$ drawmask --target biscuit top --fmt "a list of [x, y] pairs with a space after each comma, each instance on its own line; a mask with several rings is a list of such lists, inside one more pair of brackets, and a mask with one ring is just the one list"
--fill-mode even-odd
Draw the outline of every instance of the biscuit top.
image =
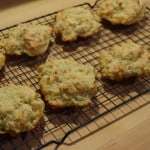
[[24, 53], [30, 56], [34, 56], [42, 54], [46, 51], [49, 44], [49, 42], [54, 42], [54, 34], [51, 27], [50, 27], [46, 25], [40, 25], [24, 24], [20, 24], [9, 32], [9, 37], [5, 39], [1, 40], [1, 42], [0, 46], [5, 50], [6, 54], [11, 55], [15, 55], [13, 54], [20, 55]]
[[96, 4], [94, 8], [94, 9], [96, 12], [100, 17], [105, 19], [109, 21], [113, 24], [122, 24], [129, 25], [135, 23], [139, 21], [144, 17], [145, 11], [145, 4], [143, 0], [99, 0]]
[[37, 93], [31, 88], [27, 86], [17, 86], [12, 84], [8, 85], [8, 86], [0, 88], [0, 134], [6, 133], [15, 134], [29, 130], [30, 130], [35, 127], [35, 125], [40, 121], [38, 120], [42, 117], [44, 108], [44, 104]]
[[144, 47], [138, 44], [131, 42], [126, 42], [128, 43], [123, 43], [119, 45], [116, 45], [112, 47], [107, 50], [104, 50], [100, 52], [99, 63], [100, 61], [99, 68], [100, 66], [100, 71], [102, 78], [109, 78], [112, 80], [121, 80], [126, 79], [133, 76], [141, 76], [148, 77], [150, 74], [150, 51], [148, 50]]
[[50, 60], [45, 64], [44, 64], [39, 67], [39, 81], [40, 87], [45, 98], [49, 103], [51, 105], [55, 105], [56, 107], [71, 106], [81, 106], [86, 105], [90, 103], [90, 98], [94, 95], [96, 91], [95, 76], [96, 71], [95, 70], [91, 65], [84, 65], [77, 62], [71, 59], [61, 59], [57, 60]]
[[87, 37], [97, 33], [99, 31], [101, 24], [100, 26], [99, 20], [97, 16], [93, 14], [92, 13], [91, 11], [86, 9], [82, 7], [72, 7], [74, 8], [69, 8], [61, 11], [56, 15], [56, 19], [55, 30], [57, 34], [61, 34], [63, 42], [64, 41], [72, 41], [76, 40], [78, 36], [81, 37]]

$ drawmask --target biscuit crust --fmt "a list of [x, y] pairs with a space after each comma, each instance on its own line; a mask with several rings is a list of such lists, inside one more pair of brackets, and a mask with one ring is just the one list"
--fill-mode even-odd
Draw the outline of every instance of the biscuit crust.
[[138, 22], [143, 19], [143, 18], [145, 14], [145, 5], [143, 0], [99, 0], [96, 4], [94, 8], [94, 12], [95, 11], [97, 15], [106, 20], [110, 22], [114, 25], [121, 24], [126, 25], [130, 25]]
[[2, 69], [5, 64], [6, 58], [5, 54], [1, 53], [0, 54], [0, 71]]
[[57, 34], [61, 35], [62, 42], [63, 41], [73, 41], [77, 40], [78, 37], [80, 37], [84, 38], [89, 37], [99, 32], [100, 27], [101, 25], [99, 22], [98, 16], [93, 14], [91, 11], [92, 10], [88, 10], [82, 7], [72, 7], [74, 8], [70, 8], [60, 11], [56, 16], [56, 23], [54, 27], [55, 29], [56, 34], [59, 35]]
[[44, 25], [23, 24], [22, 24], [21, 24], [16, 27], [9, 32], [9, 37], [5, 39], [2, 39], [0, 45], [1, 49], [5, 50], [6, 54], [9, 55], [19, 55], [26, 54], [29, 56], [35, 56], [40, 55], [46, 52], [47, 49], [49, 44], [50, 43], [54, 42], [55, 36], [53, 30], [50, 26]]
[[128, 43], [123, 43], [119, 45], [116, 45], [106, 50], [102, 50], [100, 53], [99, 60], [99, 69], [101, 78], [105, 79], [109, 79], [118, 81], [130, 78], [131, 77], [146, 77], [150, 76], [150, 51], [148, 50], [144, 47], [135, 43], [131, 42], [126, 42]]
[[24, 85], [23, 86], [19, 85], [17, 85], [9, 84], [8, 86], [0, 88], [0, 134], [3, 134], [8, 133], [13, 136], [19, 134], [19, 133], [31, 130], [38, 124], [40, 120], [43, 115], [44, 108], [44, 104], [40, 97], [39, 96], [33, 89], [28, 86]]
[[79, 63], [72, 59], [59, 59], [57, 60], [53, 59], [55, 60], [50, 60], [44, 64], [40, 66], [38, 70], [39, 74], [39, 83], [41, 91], [49, 105], [54, 108], [75, 107], [82, 107], [91, 104], [91, 99], [96, 93], [95, 72], [96, 74], [95, 68], [90, 65], [84, 65]]

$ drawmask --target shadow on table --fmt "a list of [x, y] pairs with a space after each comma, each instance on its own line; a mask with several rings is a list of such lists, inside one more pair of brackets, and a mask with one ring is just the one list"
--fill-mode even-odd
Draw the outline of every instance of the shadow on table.
[[4, 1], [0, 1], [0, 10], [9, 8], [19, 5], [29, 2], [30, 2], [35, 0], [2, 0]]

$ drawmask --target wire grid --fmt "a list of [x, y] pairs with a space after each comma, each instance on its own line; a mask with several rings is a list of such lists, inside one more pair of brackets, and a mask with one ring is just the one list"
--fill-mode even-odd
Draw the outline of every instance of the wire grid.
[[[33, 130], [29, 132], [23, 133], [13, 138], [7, 135], [0, 136], [0, 150], [11, 149], [23, 150], [34, 149], [39, 149], [44, 147], [51, 143], [60, 144], [64, 141], [69, 134], [84, 126], [105, 114], [109, 114], [113, 110], [150, 90], [150, 79], [148, 78], [140, 79], [136, 78], [121, 83], [109, 82], [104, 82], [100, 80], [97, 80], [97, 92], [96, 96], [92, 99], [93, 103], [92, 105], [85, 108], [79, 108], [63, 110], [58, 111], [50, 110], [46, 105], [45, 114], [43, 118], [38, 127]], [[149, 47], [150, 39], [150, 32], [149, 27], [150, 21], [149, 17], [150, 11], [147, 7], [146, 16], [144, 20], [137, 24], [125, 27], [126, 26], [113, 26], [107, 23], [108, 22], [103, 22], [103, 26], [100, 32], [96, 35], [92, 37], [85, 39], [79, 39], [75, 42], [71, 43], [63, 43], [58, 39], [54, 45], [50, 45], [46, 54], [37, 57], [31, 58], [25, 55], [17, 57], [8, 57], [6, 66], [4, 71], [0, 75], [0, 85], [1, 87], [10, 83], [19, 84], [27, 84], [33, 87], [37, 90], [39, 89], [36, 70], [39, 64], [44, 63], [49, 57], [62, 58], [72, 58], [80, 62], [84, 63], [88, 63], [92, 65], [98, 70], [98, 63], [97, 59], [101, 50], [118, 43], [129, 41], [133, 41], [140, 44], [144, 44], [145, 46]], [[55, 16], [57, 12], [28, 21], [28, 23], [37, 24], [42, 24], [53, 25], [55, 22]], [[8, 37], [7, 36], [10, 29], [15, 27], [17, 25], [0, 30], [0, 38]], [[92, 7], [86, 3], [79, 6], [89, 9]]]

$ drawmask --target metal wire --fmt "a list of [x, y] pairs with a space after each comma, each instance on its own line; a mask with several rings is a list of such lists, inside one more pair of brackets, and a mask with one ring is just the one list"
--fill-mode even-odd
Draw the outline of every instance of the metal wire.
[[[127, 103], [137, 97], [145, 93], [150, 90], [150, 79], [146, 78], [142, 79], [136, 78], [137, 79], [132, 79], [127, 82], [118, 83], [110, 82], [104, 82], [100, 80], [97, 80], [97, 87], [98, 91], [96, 95], [92, 100], [94, 105], [85, 108], [79, 109], [79, 108], [55, 111], [50, 109], [46, 106], [44, 117], [39, 126], [33, 130], [29, 132], [23, 133], [15, 137], [11, 137], [8, 135], [4, 135], [0, 136], [0, 150], [9, 150], [14, 149], [18, 150], [22, 149], [26, 150], [31, 149], [41, 149], [44, 147], [53, 143], [57, 145], [63, 143], [68, 136], [72, 133], [76, 131], [80, 128], [88, 124], [101, 117], [105, 114], [109, 114], [113, 110]], [[10, 83], [19, 84], [27, 84], [33, 87], [37, 90], [39, 90], [38, 82], [36, 77], [38, 72], [36, 70], [39, 64], [44, 63], [48, 58], [52, 56], [56, 58], [72, 58], [80, 62], [84, 63], [88, 63], [92, 65], [96, 68], [98, 67], [98, 63], [97, 58], [101, 50], [113, 45], [130, 40], [140, 44], [143, 44], [149, 47], [150, 41], [150, 31], [148, 28], [150, 21], [149, 17], [150, 13], [150, 9], [147, 7], [146, 15], [145, 19], [141, 22], [137, 24], [126, 27], [122, 26], [113, 26], [103, 21], [103, 26], [100, 32], [96, 35], [90, 38], [84, 39], [80, 39], [75, 42], [71, 43], [63, 43], [58, 39], [55, 45], [49, 47], [47, 53], [41, 56], [30, 58], [24, 55], [23, 56], [15, 57], [12, 56], [7, 58], [7, 63], [4, 71], [0, 72], [0, 85], [1, 87]], [[55, 12], [50, 14], [27, 21], [28, 23], [37, 24], [42, 24], [53, 25], [55, 22], [55, 16], [57, 12]], [[7, 37], [9, 30], [16, 27], [16, 25], [0, 30], [0, 38], [4, 38]], [[88, 9], [92, 8], [88, 3], [77, 5]]]

